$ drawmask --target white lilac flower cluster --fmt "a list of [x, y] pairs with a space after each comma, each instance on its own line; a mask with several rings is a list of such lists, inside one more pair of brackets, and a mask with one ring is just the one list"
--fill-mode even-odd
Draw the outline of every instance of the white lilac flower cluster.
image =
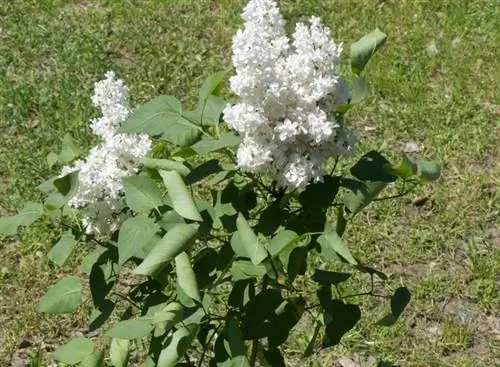
[[117, 133], [118, 128], [126, 119], [130, 112], [128, 104], [128, 89], [122, 80], [115, 78], [114, 72], [107, 72], [104, 80], [96, 82], [92, 100], [93, 104], [101, 109], [102, 116], [91, 121], [91, 128], [94, 134], [101, 138], [101, 143], [91, 149], [86, 159], [76, 161], [73, 166], [64, 166], [62, 172], [62, 176], [78, 170], [78, 190], [68, 203], [70, 207], [82, 208], [82, 221], [87, 233], [103, 234], [118, 228], [119, 224], [126, 218], [126, 214], [120, 212], [125, 208], [122, 179], [137, 172], [136, 159], [146, 156], [151, 147], [151, 141], [147, 135], [141, 134], [127, 134]]
[[270, 175], [283, 188], [303, 190], [308, 183], [322, 181], [324, 163], [329, 158], [354, 153], [355, 136], [334, 119], [336, 107], [348, 102], [349, 92], [346, 84], [338, 75], [342, 45], [337, 45], [331, 40], [329, 28], [323, 26], [318, 18], [312, 17], [308, 23], [297, 23], [292, 41], [286, 35], [285, 22], [274, 0], [251, 0], [241, 13], [246, 25], [233, 37], [232, 60], [237, 74], [230, 78], [231, 89], [242, 99], [239, 104], [225, 107], [224, 120], [244, 138], [237, 151], [238, 166], [245, 171]]

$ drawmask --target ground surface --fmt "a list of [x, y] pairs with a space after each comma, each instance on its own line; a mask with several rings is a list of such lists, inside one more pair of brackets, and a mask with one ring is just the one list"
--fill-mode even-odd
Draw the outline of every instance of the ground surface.
[[[412, 302], [397, 325], [389, 329], [373, 325], [386, 311], [387, 305], [367, 298], [363, 308], [370, 313], [337, 347], [323, 351], [307, 363], [314, 366], [331, 366], [340, 356], [369, 365], [369, 357], [405, 366], [492, 366], [500, 364], [500, 299], [498, 293], [500, 261], [500, 237], [498, 228], [500, 168], [498, 150], [500, 101], [498, 96], [500, 7], [497, 1], [462, 0], [448, 1], [297, 1], [280, 1], [285, 16], [292, 21], [313, 14], [321, 16], [337, 39], [349, 44], [378, 25], [390, 39], [371, 64], [367, 75], [374, 87], [370, 99], [349, 116], [362, 137], [361, 152], [374, 147], [397, 157], [402, 150], [419, 150], [414, 154], [443, 163], [443, 178], [437, 183], [423, 188], [415, 195], [429, 198], [421, 207], [406, 201], [375, 203], [349, 230], [346, 237], [355, 255], [392, 276], [390, 286], [407, 285], [413, 292]], [[49, 151], [58, 149], [61, 136], [70, 131], [84, 148], [90, 143], [88, 120], [96, 114], [89, 99], [93, 85], [107, 70], [114, 70], [131, 86], [131, 96], [138, 104], [157, 94], [173, 94], [186, 101], [192, 96], [188, 93], [207, 75], [230, 65], [230, 40], [238, 25], [243, 1], [82, 1], [0, 1], [0, 166], [0, 215], [12, 214], [28, 199], [38, 199], [34, 187], [50, 174], [44, 159]], [[85, 326], [85, 310], [76, 317], [52, 317], [35, 313], [36, 300], [63, 274], [72, 272], [76, 262], [59, 269], [44, 257], [56, 234], [45, 224], [41, 224], [13, 239], [3, 239], [0, 243], [0, 366], [10, 366], [12, 357], [39, 354], [48, 360], [52, 349]], [[288, 349], [292, 357], [305, 348], [310, 325], [300, 325]]]

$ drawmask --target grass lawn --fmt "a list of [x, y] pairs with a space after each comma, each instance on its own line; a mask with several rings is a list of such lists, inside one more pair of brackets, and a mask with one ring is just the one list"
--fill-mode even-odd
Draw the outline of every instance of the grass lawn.
[[[373, 324], [387, 312], [387, 303], [375, 298], [363, 298], [364, 317], [339, 346], [325, 350], [303, 363], [296, 358], [305, 349], [312, 330], [307, 323], [298, 325], [287, 347], [291, 365], [330, 366], [342, 356], [365, 361], [370, 357], [403, 366], [492, 366], [500, 364], [500, 300], [498, 292], [500, 263], [500, 233], [498, 228], [500, 169], [498, 146], [500, 139], [498, 82], [500, 78], [499, 50], [500, 4], [494, 0], [415, 1], [280, 0], [283, 13], [290, 22], [315, 14], [331, 27], [334, 38], [348, 45], [377, 26], [390, 36], [387, 43], [369, 64], [367, 76], [373, 85], [371, 97], [348, 116], [361, 137], [360, 153], [376, 148], [396, 159], [404, 149], [418, 147], [416, 155], [442, 163], [443, 177], [406, 200], [373, 203], [348, 230], [345, 237], [354, 254], [372, 266], [391, 275], [388, 290], [404, 285], [412, 290], [412, 301], [396, 325], [387, 329]], [[172, 94], [187, 102], [195, 100], [191, 93], [208, 74], [230, 66], [231, 36], [241, 24], [239, 14], [246, 1], [210, 0], [102, 1], [14, 0], [0, 2], [0, 136], [0, 215], [13, 214], [25, 201], [40, 198], [34, 187], [50, 175], [45, 158], [50, 151], [58, 151], [61, 137], [69, 131], [83, 148], [91, 143], [88, 121], [97, 114], [90, 101], [93, 84], [111, 69], [129, 85], [134, 105], [159, 94]], [[0, 366], [6, 366], [39, 353], [49, 366], [51, 350], [85, 329], [87, 313], [83, 308], [77, 316], [49, 316], [36, 313], [37, 300], [60, 276], [74, 272], [80, 253], [62, 269], [54, 265], [45, 256], [60, 230], [42, 222], [12, 239], [0, 239]], [[369, 285], [361, 275], [347, 284], [354, 289]], [[428, 46], [435, 45], [439, 53], [429, 56]], [[337, 264], [322, 264], [334, 268]]]

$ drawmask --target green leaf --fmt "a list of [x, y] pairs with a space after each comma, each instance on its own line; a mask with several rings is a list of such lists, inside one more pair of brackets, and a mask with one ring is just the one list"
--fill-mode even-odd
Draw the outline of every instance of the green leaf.
[[271, 240], [268, 248], [270, 255], [274, 258], [278, 256], [284, 252], [291, 252], [296, 243], [301, 242], [299, 241], [303, 238], [293, 231], [289, 230], [282, 230], [275, 235]]
[[234, 253], [231, 247], [230, 243], [225, 242], [221, 247], [218, 253], [218, 255], [216, 261], [216, 266], [217, 270], [221, 271], [225, 271], [229, 268], [232, 263], [234, 259]]
[[113, 338], [110, 345], [110, 359], [114, 367], [128, 367], [128, 356], [130, 345], [130, 341], [125, 339]]
[[264, 264], [255, 265], [254, 266], [252, 262], [244, 260], [237, 260], [232, 263], [231, 269], [231, 273], [235, 281], [251, 278], [260, 278], [266, 274], [267, 270]]
[[330, 312], [331, 321], [326, 325], [325, 332], [325, 337], [323, 341], [323, 347], [329, 347], [338, 344], [343, 336], [345, 334], [355, 326], [361, 317], [361, 312], [359, 306], [352, 304], [346, 304], [340, 300], [335, 299], [331, 301], [329, 313]]
[[184, 218], [180, 216], [177, 212], [173, 210], [168, 210], [170, 211], [165, 212], [157, 222], [165, 231], [169, 231], [178, 224], [185, 224], [185, 222]]
[[255, 231], [264, 235], [267, 236], [274, 234], [287, 219], [289, 217], [289, 213], [278, 204], [280, 203], [273, 203], [267, 206], [260, 214], [258, 223], [255, 228]]
[[421, 160], [417, 160], [418, 169], [418, 173], [420, 177], [423, 182], [430, 182], [435, 181], [440, 177], [440, 173], [441, 173], [440, 167], [437, 163]]
[[206, 101], [201, 100], [197, 103], [196, 108], [192, 111], [187, 111], [183, 114], [192, 121], [196, 121], [198, 124], [206, 126], [213, 126], [219, 124], [222, 112], [227, 105], [227, 101], [222, 98], [218, 96], [210, 95]]
[[153, 239], [156, 233], [161, 228], [152, 220], [145, 216], [137, 216], [128, 219], [122, 224], [119, 232], [117, 244], [119, 256], [118, 264], [122, 265], [130, 258], [136, 255], [143, 246]]
[[135, 319], [125, 320], [114, 324], [107, 334], [109, 337], [129, 340], [140, 339], [149, 335], [155, 326], [152, 323], [150, 318], [142, 317]]
[[276, 347], [284, 343], [287, 339], [291, 330], [300, 320], [305, 308], [305, 299], [301, 297], [297, 297], [283, 302], [275, 311], [275, 318], [272, 322], [272, 327], [268, 336], [268, 344], [272, 347]]
[[175, 261], [177, 280], [179, 288], [188, 296], [196, 301], [201, 302], [201, 298], [196, 280], [196, 277], [190, 262], [189, 257], [184, 251], [175, 257]]
[[143, 212], [155, 209], [164, 204], [164, 200], [161, 192], [154, 182], [148, 176], [138, 175], [124, 178], [123, 183], [126, 203], [130, 208], [136, 212]]
[[269, 247], [269, 251], [273, 258], [278, 257], [291, 279], [294, 279], [297, 274], [302, 273], [307, 255], [307, 246], [310, 242], [311, 238], [307, 234], [299, 236], [295, 234], [295, 232], [288, 230], [279, 231], [276, 236], [271, 239]]
[[310, 357], [314, 352], [314, 351], [316, 340], [320, 333], [321, 327], [321, 323], [317, 321], [313, 333], [309, 342], [301, 357], [303, 359]]
[[358, 263], [351, 254], [347, 246], [344, 242], [339, 236], [333, 227], [326, 221], [324, 233], [317, 239], [318, 243], [323, 246], [328, 247], [344, 258], [345, 260], [354, 265], [357, 265]]
[[52, 248], [49, 252], [47, 256], [53, 262], [62, 267], [66, 261], [71, 254], [73, 250], [77, 243], [71, 231], [67, 231], [67, 232], [63, 234], [59, 240]]
[[173, 96], [158, 96], [137, 109], [121, 126], [118, 131], [121, 133], [145, 133], [152, 136], [161, 135], [162, 139], [166, 140], [178, 146], [186, 146], [192, 144], [197, 140], [201, 133], [198, 127], [182, 116], [182, 107], [180, 102]]
[[37, 186], [36, 189], [43, 193], [48, 193], [54, 190], [55, 186], [54, 187], [54, 182], [58, 177], [57, 175], [46, 180]]
[[74, 171], [64, 176], [56, 179], [52, 182], [57, 189], [64, 197], [69, 199], [77, 193], [79, 184], [78, 171]]
[[212, 152], [229, 147], [233, 147], [239, 145], [241, 142], [241, 137], [237, 136], [232, 132], [227, 132], [218, 139], [211, 138], [205, 137], [200, 140], [193, 145], [192, 144], [192, 149], [196, 151], [200, 155], [204, 155], [208, 153]]
[[[290, 253], [287, 258], [280, 256], [280, 260], [283, 262], [284, 268], [285, 266], [290, 280], [293, 281], [297, 275], [301, 274], [305, 274], [307, 267], [307, 258], [309, 251], [308, 247], [303, 247], [306, 243], [304, 245], [299, 247], [294, 248]], [[307, 241], [311, 240], [308, 237]]]
[[212, 179], [207, 182], [208, 185], [210, 186], [214, 186], [224, 181], [224, 180], [232, 178], [234, 176], [235, 172], [234, 170], [223, 170], [215, 175]]
[[72, 136], [68, 133], [64, 135], [62, 143], [62, 148], [61, 152], [58, 157], [60, 162], [64, 164], [67, 164], [71, 162], [79, 156], [81, 155], [81, 151], [76, 145], [73, 140]]
[[196, 275], [196, 280], [199, 288], [202, 289], [211, 285], [216, 278], [217, 277], [216, 272], [218, 253], [212, 248], [207, 247], [198, 252], [195, 257], [193, 261], [193, 269]]
[[96, 351], [87, 356], [79, 365], [79, 367], [99, 367], [103, 366], [104, 360], [104, 353], [101, 351]]
[[391, 313], [387, 315], [376, 324], [386, 326], [391, 326], [396, 323], [396, 322], [410, 301], [411, 297], [409, 290], [405, 287], [398, 287], [394, 293], [391, 298], [390, 304], [391, 308]]
[[220, 122], [222, 113], [228, 103], [224, 98], [218, 96], [210, 95], [207, 99], [203, 112], [200, 116], [200, 120], [202, 124], [210, 126], [212, 125], [216, 125]]
[[266, 289], [258, 294], [249, 301], [244, 307], [242, 318], [242, 323], [241, 327], [245, 339], [259, 339], [267, 336], [272, 332], [273, 326], [273, 320], [275, 320], [276, 315], [275, 310], [282, 304], [283, 299], [279, 290], [275, 289]]
[[83, 289], [80, 280], [75, 276], [68, 276], [63, 278], [50, 289], [41, 299], [38, 307], [38, 311], [52, 314], [69, 313], [75, 310], [82, 302], [82, 293]]
[[396, 317], [399, 317], [406, 307], [410, 301], [411, 295], [409, 291], [406, 287], [398, 287], [391, 298], [391, 310], [392, 314]]
[[[249, 300], [255, 296], [255, 289], [254, 280], [250, 278], [246, 279], [236, 280], [233, 285], [227, 301], [228, 305], [237, 308], [241, 309]], [[252, 266], [250, 262], [247, 262]]]
[[141, 165], [147, 168], [158, 170], [176, 171], [183, 177], [190, 173], [190, 169], [185, 165], [181, 162], [172, 160], [164, 159], [147, 158], [143, 158], [139, 161]]
[[309, 211], [316, 212], [319, 210], [327, 210], [333, 202], [339, 190], [340, 185], [340, 181], [338, 177], [333, 177], [328, 175], [324, 177], [323, 182], [312, 183], [307, 186], [306, 190], [300, 193], [299, 197], [299, 201], [302, 206]]
[[418, 173], [418, 166], [414, 159], [404, 154], [401, 163], [397, 166], [393, 166], [389, 169], [390, 173], [391, 173], [405, 180]]
[[235, 318], [231, 318], [231, 319], [226, 327], [225, 333], [227, 338], [227, 349], [231, 357], [234, 358], [238, 356], [246, 356], [247, 352], [246, 346], [243, 340], [243, 336], [239, 327], [238, 322]]
[[386, 42], [387, 36], [377, 28], [377, 29], [368, 34], [364, 36], [359, 40], [351, 45], [350, 51], [351, 65], [353, 72], [359, 75], [363, 70], [370, 59], [377, 50]]
[[358, 186], [351, 192], [345, 195], [342, 200], [351, 216], [353, 216], [357, 214], [375, 199], [383, 190], [387, 185], [387, 183], [379, 181], [373, 182], [358, 182]]
[[93, 353], [94, 346], [91, 340], [86, 338], [80, 337], [71, 340], [67, 343], [57, 348], [53, 354], [53, 358], [58, 361], [67, 364], [71, 365], [76, 364], [82, 362], [86, 358]]
[[87, 255], [85, 256], [80, 265], [80, 270], [85, 273], [85, 274], [90, 275], [93, 266], [103, 254], [107, 251], [109, 251], [104, 247], [99, 247]]
[[259, 242], [258, 238], [252, 230], [245, 218], [240, 212], [236, 221], [238, 231], [231, 240], [231, 244], [234, 251], [238, 256], [247, 257], [251, 260], [254, 265], [258, 265], [266, 258], [268, 254], [264, 247]]
[[193, 150], [191, 146], [185, 146], [187, 147], [183, 147], [177, 150], [171, 154], [171, 157], [177, 157], [186, 159], [197, 155], [197, 153]]
[[224, 70], [213, 74], [207, 77], [199, 91], [199, 96], [200, 100], [204, 101], [208, 99], [210, 95], [217, 95], [219, 91], [221, 86], [224, 81], [229, 70]]
[[337, 208], [337, 214], [336, 231], [339, 236], [342, 237], [346, 229], [348, 221], [347, 220], [344, 215], [344, 206], [341, 206]]
[[115, 309], [116, 304], [108, 299], [105, 299], [98, 304], [98, 307], [94, 308], [91, 313], [89, 321], [89, 331], [94, 331], [100, 328], [109, 318]]
[[362, 102], [368, 96], [369, 92], [369, 84], [367, 80], [364, 76], [357, 76], [353, 81], [350, 90], [350, 99], [349, 103], [352, 104], [356, 104]]
[[222, 333], [217, 338], [214, 349], [216, 363], [217, 367], [250, 367], [250, 364], [246, 356], [247, 354], [247, 349], [243, 339], [241, 331], [238, 326], [238, 321], [234, 318], [232, 318], [226, 322], [226, 326]]
[[141, 259], [144, 259], [149, 253], [156, 245], [158, 243], [159, 243], [162, 238], [159, 234], [155, 234], [146, 241], [142, 244], [142, 247], [138, 248], [136, 254], [135, 252], [134, 257]]
[[119, 272], [119, 270], [111, 260], [107, 260], [107, 261], [101, 264], [94, 264], [90, 273], [89, 282], [90, 290], [93, 302], [95, 307], [99, 308], [103, 308], [103, 304], [106, 302], [105, 298], [109, 293], [113, 287], [116, 281], [116, 277]]
[[352, 191], [343, 197], [343, 201], [349, 211], [353, 216], [359, 212], [378, 196], [379, 193], [390, 183], [395, 181], [397, 177], [390, 173], [391, 164], [386, 158], [376, 151], [370, 151], [363, 156], [351, 169], [351, 174], [360, 181], [346, 179], [342, 180], [342, 185], [346, 186]]
[[198, 325], [190, 325], [188, 326], [179, 328], [172, 336], [167, 342], [168, 343], [166, 347], [160, 353], [156, 367], [172, 367], [176, 366], [178, 361], [182, 358], [187, 351], [191, 345], [198, 331], [199, 327]]
[[160, 271], [172, 260], [179, 254], [192, 245], [196, 236], [199, 225], [195, 224], [178, 224], [172, 228], [150, 252], [140, 265], [133, 271], [134, 274], [141, 275], [153, 275]]
[[53, 169], [52, 168], [59, 160], [59, 155], [53, 152], [50, 152], [47, 156], [47, 158], [46, 158], [49, 169]]
[[167, 305], [161, 310], [154, 313], [152, 317], [152, 321], [155, 326], [158, 324], [162, 324], [162, 327], [165, 332], [169, 331], [172, 328], [178, 323], [181, 322], [184, 316], [184, 310], [181, 304], [176, 302], [172, 302]]
[[175, 211], [185, 218], [188, 219], [201, 222], [203, 220], [182, 178], [176, 171], [166, 171], [160, 170], [159, 172], [168, 191], [169, 196], [172, 202], [172, 205]]
[[38, 219], [43, 215], [43, 205], [36, 203], [28, 202], [18, 214], [13, 216], [4, 217], [0, 218], [0, 235], [5, 235], [10, 236], [16, 234], [19, 226], [28, 226]]
[[285, 361], [283, 356], [278, 348], [271, 348], [268, 350], [263, 350], [264, 357], [266, 362], [268, 363], [268, 367], [286, 367]]
[[35, 221], [39, 219], [43, 214], [43, 206], [38, 203], [29, 202], [24, 205], [22, 210], [15, 216], [18, 223], [22, 226], [27, 226], [31, 224]]
[[202, 180], [210, 175], [218, 173], [222, 171], [222, 168], [219, 163], [219, 160], [215, 159], [211, 159], [204, 162], [192, 170], [190, 174], [185, 177], [186, 184], [192, 184]]
[[350, 278], [351, 274], [347, 273], [334, 272], [317, 269], [316, 269], [314, 274], [313, 276], [313, 280], [321, 284], [328, 285], [337, 285], [345, 281]]
[[60, 209], [64, 207], [64, 206], [68, 201], [68, 199], [63, 196], [63, 195], [59, 193], [53, 192], [45, 198], [44, 202], [44, 206], [47, 210], [52, 211]]
[[383, 155], [376, 151], [370, 151], [361, 157], [359, 161], [351, 168], [351, 174], [359, 180], [364, 181], [379, 181], [387, 183], [393, 182], [398, 178], [388, 172], [388, 170], [391, 166], [390, 162], [386, 159]]

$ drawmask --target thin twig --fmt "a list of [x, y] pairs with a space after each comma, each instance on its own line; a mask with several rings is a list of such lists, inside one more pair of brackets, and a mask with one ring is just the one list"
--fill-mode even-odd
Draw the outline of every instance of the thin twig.
[[214, 336], [217, 335], [222, 323], [217, 326], [217, 327], [208, 340], [204, 346], [204, 348], [199, 361], [198, 363], [198, 367], [201, 367], [207, 351], [210, 344]]
[[133, 306], [140, 310], [141, 310], [141, 308], [138, 304], [133, 301], [128, 297], [118, 292], [114, 291], [111, 293], [117, 296], [123, 300], [127, 301], [128, 302]]
[[190, 366], [194, 367], [194, 365], [189, 358], [188, 354], [186, 353], [185, 352], [184, 357], [188, 366]]
[[334, 165], [330, 173], [331, 176], [335, 171], [335, 170], [337, 167], [337, 165], [339, 161], [339, 157], [336, 157]]
[[253, 340], [252, 345], [252, 349], [249, 363], [251, 367], [255, 367], [256, 363], [258, 348], [258, 340]]
[[[252, 345], [252, 347], [250, 359], [250, 365], [251, 367], [255, 367], [257, 358], [258, 350], [259, 345], [258, 340], [253, 340]], [[262, 282], [261, 291], [265, 291], [267, 288], [268, 279], [265, 275]]]
[[380, 198], [376, 198], [372, 201], [380, 201], [392, 199], [398, 198], [406, 195], [412, 191], [418, 185], [416, 182], [415, 184], [405, 191], [403, 191], [395, 195]]

